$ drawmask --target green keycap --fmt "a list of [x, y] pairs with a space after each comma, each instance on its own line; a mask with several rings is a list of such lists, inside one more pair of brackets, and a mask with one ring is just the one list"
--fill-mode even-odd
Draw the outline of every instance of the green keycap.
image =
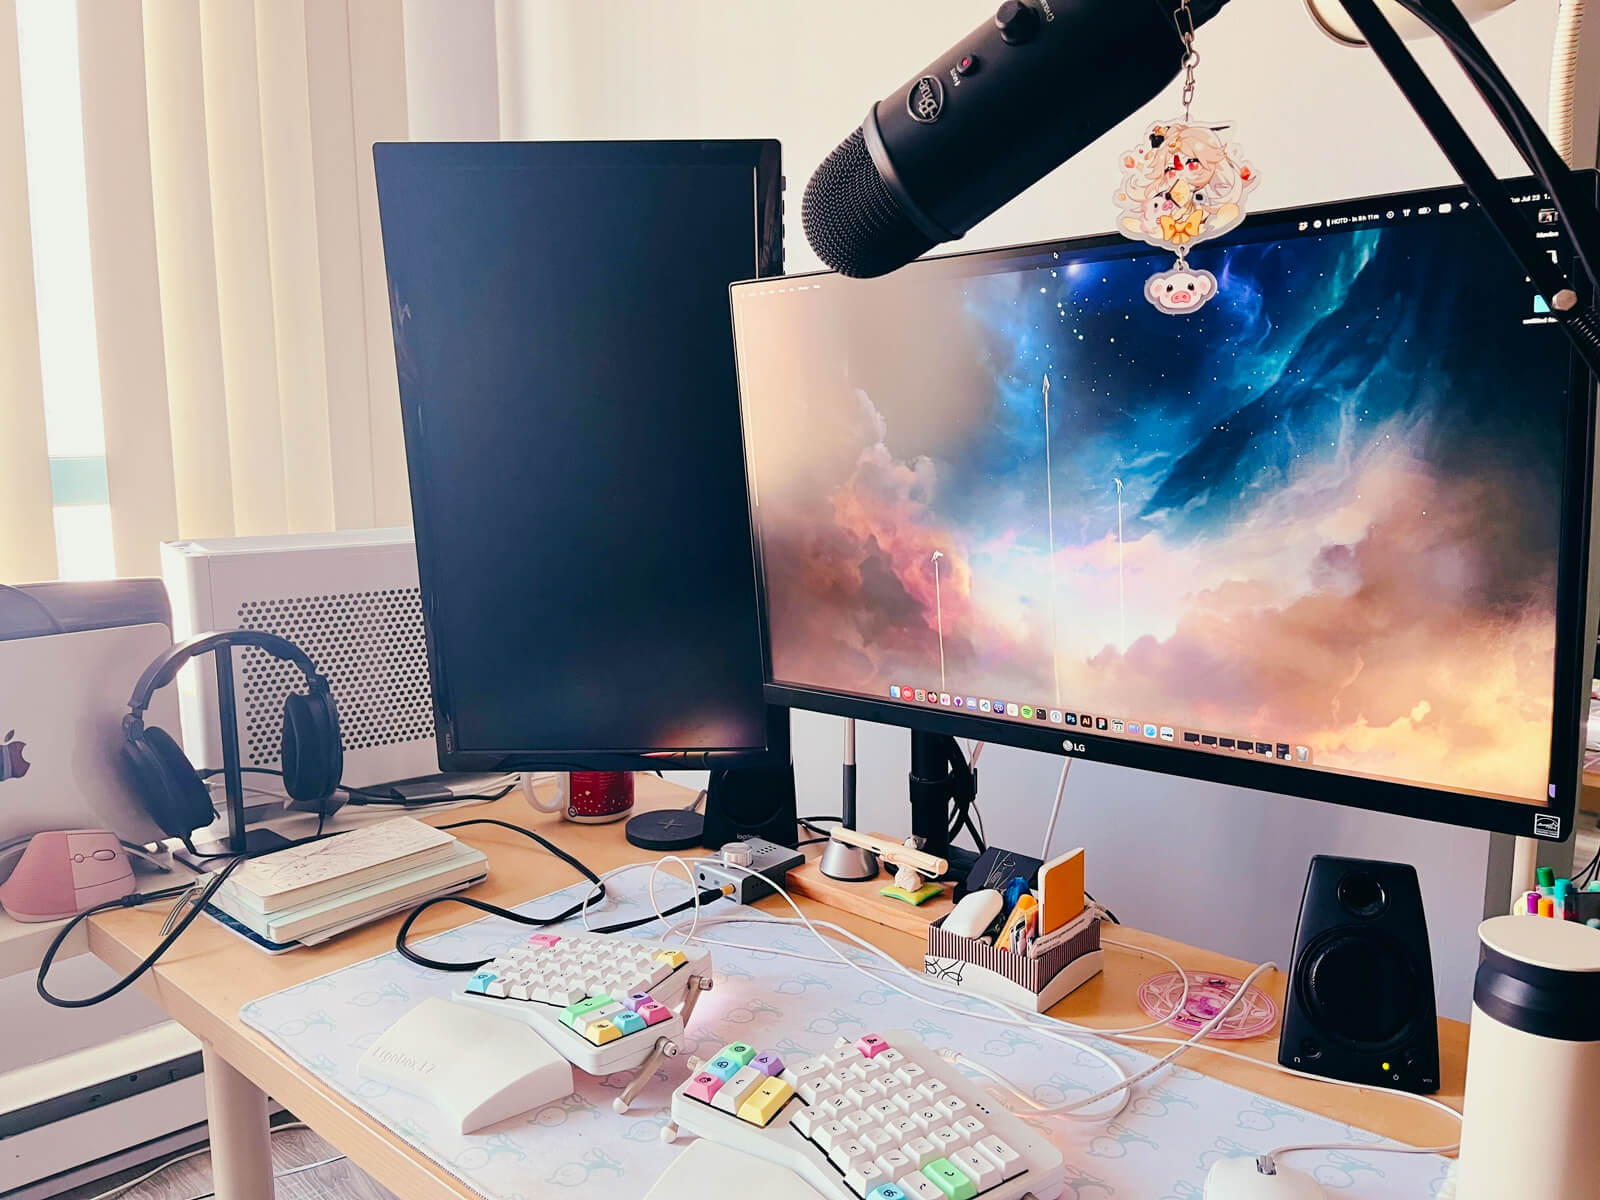
[[726, 1046], [719, 1051], [718, 1057], [726, 1057], [738, 1062], [741, 1068], [748, 1065], [757, 1053], [754, 1047], [748, 1044], [736, 1042]]
[[948, 1158], [938, 1158], [924, 1165], [922, 1173], [934, 1183], [949, 1200], [973, 1200], [977, 1193], [976, 1185], [956, 1166]]
[[560, 1019], [566, 1026], [573, 1027], [578, 1018], [596, 1009], [603, 1007], [612, 1003], [611, 999], [605, 995], [597, 995], [574, 1004], [563, 1010]]

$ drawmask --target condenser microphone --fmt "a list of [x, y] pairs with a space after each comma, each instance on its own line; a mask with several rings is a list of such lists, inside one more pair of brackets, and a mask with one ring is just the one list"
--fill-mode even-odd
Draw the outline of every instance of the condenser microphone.
[[[871, 108], [861, 126], [822, 163], [806, 187], [801, 211], [805, 233], [813, 249], [827, 265], [847, 276], [872, 277], [894, 270], [942, 242], [955, 239], [1157, 95], [1177, 77], [1185, 55], [1179, 24], [1180, 0], [1006, 0], [992, 17], [910, 81]], [[1188, 12], [1196, 27], [1213, 17], [1228, 0], [1189, 0]]]

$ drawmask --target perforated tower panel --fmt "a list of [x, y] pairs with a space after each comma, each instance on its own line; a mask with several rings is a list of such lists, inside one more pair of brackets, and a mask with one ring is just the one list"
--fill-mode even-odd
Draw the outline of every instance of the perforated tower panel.
[[[163, 546], [163, 572], [173, 606], [177, 637], [228, 627], [262, 630], [287, 638], [306, 652], [329, 681], [339, 709], [345, 754], [345, 784], [360, 787], [437, 772], [434, 718], [414, 546], [409, 530], [378, 530], [339, 534], [174, 542]], [[298, 670], [253, 647], [234, 653], [234, 672], [241, 760], [246, 767], [273, 769], [279, 766], [284, 697], [306, 688]], [[179, 676], [185, 744], [197, 765], [220, 766], [215, 683], [211, 670], [190, 668]], [[269, 776], [253, 776], [250, 787], [275, 791]]]

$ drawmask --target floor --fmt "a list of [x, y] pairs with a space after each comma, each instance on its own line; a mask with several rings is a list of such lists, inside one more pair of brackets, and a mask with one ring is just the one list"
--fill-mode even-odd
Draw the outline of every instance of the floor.
[[[273, 1134], [273, 1168], [278, 1177], [275, 1191], [277, 1200], [396, 1200], [394, 1195], [379, 1185], [309, 1129], [297, 1127], [283, 1129]], [[115, 1200], [204, 1200], [214, 1195], [208, 1152], [175, 1164], [153, 1178], [117, 1196]], [[155, 1166], [154, 1162], [61, 1194], [55, 1200], [92, 1200], [121, 1183], [144, 1174]], [[286, 1173], [302, 1167], [310, 1168], [290, 1175]]]

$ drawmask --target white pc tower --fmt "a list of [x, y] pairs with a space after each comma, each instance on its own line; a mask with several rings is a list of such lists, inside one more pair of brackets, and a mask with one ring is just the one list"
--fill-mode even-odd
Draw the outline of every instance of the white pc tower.
[[[162, 546], [162, 572], [172, 605], [175, 637], [180, 640], [197, 633], [238, 628], [262, 630], [287, 638], [306, 652], [331, 683], [343, 733], [345, 785], [359, 788], [437, 773], [434, 718], [414, 542], [409, 528], [321, 534], [203, 539], [167, 543]], [[246, 768], [278, 769], [284, 699], [291, 690], [305, 690], [299, 670], [255, 648], [235, 651], [234, 667], [241, 763]], [[215, 675], [210, 670], [188, 670], [179, 679], [183, 743], [197, 768], [221, 766]], [[270, 775], [246, 775], [247, 808], [265, 792], [281, 798], [282, 788]]]

